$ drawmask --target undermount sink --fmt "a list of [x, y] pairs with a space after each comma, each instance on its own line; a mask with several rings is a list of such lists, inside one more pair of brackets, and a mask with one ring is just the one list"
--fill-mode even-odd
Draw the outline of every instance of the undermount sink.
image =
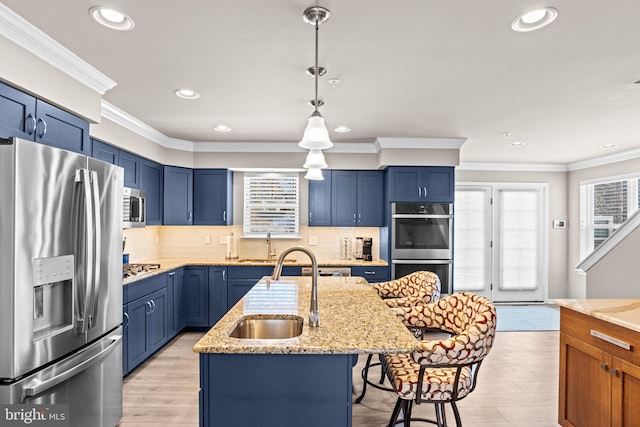
[[[251, 263], [270, 264], [275, 264], [277, 260], [273, 259], [272, 260], [264, 259], [240, 259], [236, 261], [239, 263]], [[286, 263], [294, 263], [297, 261], [295, 260], [287, 260]]]
[[229, 335], [231, 337], [245, 339], [284, 339], [297, 337], [302, 333], [303, 323], [303, 318], [298, 316], [288, 316], [280, 315], [276, 316], [254, 315], [242, 317]]

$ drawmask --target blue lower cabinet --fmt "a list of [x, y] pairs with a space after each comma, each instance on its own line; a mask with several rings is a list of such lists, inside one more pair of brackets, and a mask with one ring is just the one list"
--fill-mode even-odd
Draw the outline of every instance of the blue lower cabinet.
[[304, 355], [252, 354], [202, 354], [200, 356], [200, 374], [201, 379], [200, 402], [201, 427], [256, 425], [256, 420], [260, 420], [259, 425], [285, 427], [304, 427], [352, 426], [352, 373], [353, 355], [315, 354]]
[[186, 324], [184, 304], [184, 277], [185, 279], [184, 269], [180, 269], [167, 273], [168, 307], [167, 326], [168, 328], [169, 340], [182, 331]]
[[351, 275], [356, 276], [363, 277], [370, 283], [382, 282], [390, 280], [390, 267], [386, 266], [352, 266], [351, 269]]
[[209, 306], [208, 291], [208, 267], [187, 267], [184, 271], [184, 285], [185, 311], [186, 325], [194, 327], [205, 327], [209, 326], [208, 317]]
[[227, 312], [227, 267], [209, 267], [209, 282], [208, 286], [209, 304], [209, 313], [208, 317], [209, 321], [209, 326], [212, 326], [220, 320]]
[[262, 277], [273, 275], [273, 267], [262, 267], [248, 266], [244, 267], [230, 266], [226, 268], [228, 272], [227, 291], [227, 310], [231, 309]]
[[127, 358], [128, 352], [128, 332], [129, 322], [128, 307], [128, 303], [123, 306], [123, 338], [122, 343], [123, 341], [122, 352], [123, 372], [123, 376], [129, 373]]

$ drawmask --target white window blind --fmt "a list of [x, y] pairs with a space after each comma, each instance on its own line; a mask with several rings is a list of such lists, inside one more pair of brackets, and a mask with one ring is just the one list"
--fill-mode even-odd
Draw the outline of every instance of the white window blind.
[[639, 178], [634, 176], [629, 178], [588, 183], [580, 185], [580, 258], [583, 259], [593, 251], [633, 213], [638, 209]]
[[258, 235], [263, 235], [270, 231], [272, 236], [297, 236], [299, 228], [299, 179], [298, 174], [266, 173], [246, 173], [244, 179], [244, 214], [243, 231], [245, 236]]

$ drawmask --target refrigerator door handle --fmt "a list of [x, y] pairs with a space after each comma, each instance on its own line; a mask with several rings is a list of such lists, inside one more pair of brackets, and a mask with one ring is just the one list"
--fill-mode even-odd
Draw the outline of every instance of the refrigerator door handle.
[[93, 293], [92, 284], [94, 277], [93, 270], [95, 266], [94, 245], [94, 226], [93, 221], [96, 216], [92, 213], [93, 207], [90, 172], [86, 169], [77, 169], [74, 181], [82, 187], [74, 196], [76, 221], [75, 228], [77, 234], [75, 240], [76, 268], [76, 316], [75, 333], [84, 333], [88, 330], [89, 318], [91, 314]]
[[92, 366], [98, 363], [104, 359], [115, 349], [122, 339], [122, 335], [110, 336], [111, 343], [99, 353], [87, 356], [83, 354], [77, 355], [87, 357], [85, 360], [80, 360], [71, 368], [49, 379], [42, 381], [36, 378], [30, 381], [23, 386], [21, 396], [23, 401], [28, 397], [32, 397], [38, 395], [47, 390], [77, 375]]
[[99, 289], [100, 282], [101, 246], [101, 233], [102, 235], [101, 225], [100, 202], [98, 176], [96, 171], [90, 171], [90, 179], [92, 194], [92, 199], [93, 230], [90, 231], [93, 235], [92, 241], [93, 245], [93, 276], [91, 282], [91, 295], [89, 301], [90, 305], [86, 311], [89, 315], [87, 329], [95, 327], [98, 307]]

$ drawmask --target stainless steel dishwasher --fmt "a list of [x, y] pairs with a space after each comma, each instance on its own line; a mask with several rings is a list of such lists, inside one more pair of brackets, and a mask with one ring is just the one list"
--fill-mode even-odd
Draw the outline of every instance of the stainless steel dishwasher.
[[[323, 276], [325, 277], [329, 276], [338, 277], [347, 277], [351, 276], [351, 267], [319, 267], [318, 272], [319, 276]], [[302, 267], [302, 276], [311, 276], [313, 271], [312, 267]]]

